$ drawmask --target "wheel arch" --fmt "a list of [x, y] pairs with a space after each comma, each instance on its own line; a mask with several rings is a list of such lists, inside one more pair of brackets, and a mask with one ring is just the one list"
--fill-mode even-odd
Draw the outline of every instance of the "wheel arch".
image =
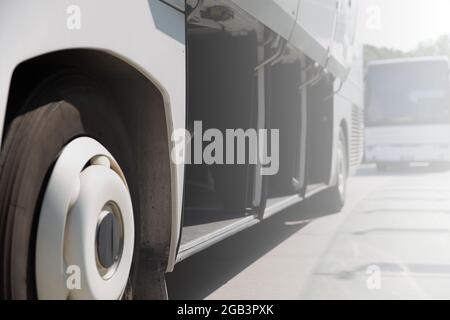
[[139, 202], [141, 225], [141, 247], [146, 249], [146, 257], [150, 256], [153, 261], [160, 262], [154, 267], [162, 270], [167, 268], [172, 240], [173, 225], [175, 223], [173, 213], [175, 209], [173, 200], [175, 189], [174, 169], [170, 161], [170, 136], [172, 129], [172, 116], [168, 107], [166, 93], [159, 84], [154, 83], [139, 70], [128, 62], [106, 51], [90, 49], [71, 49], [51, 52], [29, 59], [17, 65], [12, 74], [4, 120], [4, 127], [6, 132], [9, 123], [19, 111], [18, 106], [22, 105], [26, 96], [48, 77], [63, 70], [71, 70], [92, 76], [113, 94], [116, 103], [110, 111], [116, 114], [121, 121], [130, 142], [130, 148], [133, 154], [131, 158], [136, 159], [136, 167], [134, 178], [139, 186]]
[[[340, 121], [339, 130], [342, 130], [345, 136], [346, 142], [346, 148], [347, 158], [349, 161], [349, 154], [350, 138], [348, 126], [347, 121], [345, 118]], [[349, 163], [347, 163], [347, 166], [349, 166]], [[348, 167], [347, 169], [349, 169]]]
[[[185, 13], [159, 0], [114, 1], [106, 0], [77, 0], [75, 4], [64, 1], [44, 0], [40, 1], [18, 0], [0, 3], [0, 41], [4, 46], [0, 54], [0, 135], [3, 130], [3, 120], [6, 110], [12, 75], [19, 65], [27, 61], [52, 53], [64, 50], [88, 50], [101, 51], [117, 58], [144, 75], [160, 92], [164, 101], [164, 109], [166, 116], [166, 125], [170, 133], [176, 129], [184, 129], [186, 125], [186, 52]], [[171, 178], [172, 224], [169, 259], [166, 271], [171, 271], [175, 263], [180, 232], [183, 192], [184, 166], [170, 163]], [[80, 23], [77, 28], [71, 28], [68, 23], [74, 18], [71, 6], [76, 6], [78, 10], [77, 19]], [[169, 139], [168, 145], [175, 145]]]
[[[349, 139], [350, 139], [348, 126], [346, 118], [345, 117], [340, 119], [337, 123], [336, 130], [334, 131], [335, 135], [333, 146], [332, 170], [332, 174], [330, 178], [330, 186], [334, 186], [337, 182], [336, 160], [336, 152], [339, 135], [339, 134], [341, 130], [344, 134], [347, 146], [346, 150], [347, 158], [348, 160], [349, 158], [349, 147], [350, 143]], [[347, 162], [348, 169], [349, 169], [349, 163]]]

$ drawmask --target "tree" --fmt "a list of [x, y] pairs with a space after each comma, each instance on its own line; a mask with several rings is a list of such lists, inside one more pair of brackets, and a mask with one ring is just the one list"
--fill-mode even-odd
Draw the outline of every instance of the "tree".
[[448, 56], [450, 60], [450, 35], [443, 35], [433, 41], [426, 41], [420, 42], [416, 48], [410, 51], [404, 51], [396, 49], [384, 47], [378, 47], [370, 45], [364, 45], [364, 61], [366, 66], [368, 62], [375, 60], [380, 60], [401, 58], [414, 57], [437, 56]]

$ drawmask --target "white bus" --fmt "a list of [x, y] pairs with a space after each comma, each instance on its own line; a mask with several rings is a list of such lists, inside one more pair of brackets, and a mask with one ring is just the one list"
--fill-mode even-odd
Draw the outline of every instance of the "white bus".
[[[336, 213], [344, 203], [347, 177], [360, 162], [362, 153], [362, 96], [360, 67], [353, 69], [356, 1], [340, 0], [192, 0], [135, 0], [131, 1], [107, 0], [17, 0], [0, 2], [0, 131], [3, 137], [0, 158], [0, 299], [94, 299], [167, 298], [165, 274], [172, 271], [178, 262], [203, 249], [319, 192]], [[234, 133], [271, 132], [276, 139], [262, 151], [271, 151], [278, 163], [267, 169], [267, 162], [236, 161], [227, 151], [225, 164], [217, 153], [206, 159], [198, 158], [197, 148], [207, 151], [208, 129], [217, 138], [234, 129]], [[180, 144], [179, 130], [193, 136], [194, 160], [189, 162], [184, 142]], [[249, 143], [248, 152], [256, 145]]]
[[440, 164], [450, 162], [450, 96], [449, 65], [447, 57], [427, 57], [378, 61], [370, 63], [368, 67], [367, 77], [366, 128], [365, 138], [366, 144], [366, 160], [377, 164], [378, 169], [385, 170], [393, 165], [407, 165], [417, 162]]

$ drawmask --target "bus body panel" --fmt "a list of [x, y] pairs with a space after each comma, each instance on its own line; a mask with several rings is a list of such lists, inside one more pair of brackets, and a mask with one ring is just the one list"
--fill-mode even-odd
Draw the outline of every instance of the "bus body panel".
[[[0, 62], [0, 111], [0, 118], [4, 119], [7, 105], [8, 93], [12, 75], [16, 67], [27, 60], [55, 51], [75, 49], [89, 49], [103, 51], [120, 58], [138, 70], [159, 88], [164, 99], [169, 140], [168, 144], [172, 147], [171, 134], [176, 129], [184, 129], [186, 124], [186, 61], [185, 18], [183, 13], [157, 0], [136, 0], [127, 2], [106, 0], [78, 0], [77, 5], [81, 14], [81, 29], [72, 30], [67, 27], [67, 21], [71, 13], [66, 10], [73, 4], [69, 1], [49, 0], [38, 1], [26, 0], [0, 2], [0, 40], [3, 45]], [[260, 1], [230, 0], [253, 15], [261, 22], [285, 38], [290, 40], [294, 47], [308, 55], [313, 61], [328, 67], [335, 77], [343, 79], [347, 77], [348, 66], [340, 62], [338, 58], [332, 57], [328, 60], [332, 45], [334, 32], [329, 30], [338, 18], [336, 8], [331, 5], [335, 1], [322, 0], [312, 1], [286, 0]], [[172, 226], [170, 252], [167, 271], [172, 271], [175, 264], [180, 233], [184, 182], [184, 166], [171, 163], [172, 207]], [[358, 105], [361, 92], [349, 81], [341, 87], [340, 83], [336, 80], [335, 89], [341, 89], [341, 95], [334, 98], [331, 91], [329, 97], [323, 98], [335, 99], [334, 136], [338, 136], [339, 125], [344, 118], [350, 128], [352, 124], [352, 105]], [[302, 20], [317, 14], [321, 16], [327, 29], [325, 33], [315, 29], [314, 19]], [[348, 135], [348, 146], [352, 143], [351, 135]], [[335, 176], [333, 171], [330, 180]]]
[[373, 162], [416, 162], [439, 161], [450, 161], [450, 125], [441, 125], [437, 126], [431, 125], [423, 126], [382, 127], [374, 127], [366, 128], [365, 136], [366, 144], [366, 160]]
[[[336, 77], [343, 79], [347, 77], [349, 67], [352, 61], [352, 49], [355, 31], [357, 6], [348, 1], [324, 0], [264, 0], [260, 1], [248, 0], [231, 0], [237, 5], [265, 25], [290, 42], [292, 46], [304, 53], [329, 71]], [[319, 16], [321, 23], [316, 23]]]
[[[71, 16], [67, 11], [73, 2], [54, 0], [39, 1], [25, 0], [16, 1], [1, 1], [0, 6], [0, 39], [2, 46], [0, 65], [0, 103], [0, 118], [4, 119], [7, 104], [8, 90], [14, 69], [21, 63], [29, 59], [51, 52], [68, 49], [90, 49], [104, 51], [122, 59], [137, 69], [160, 89], [164, 100], [169, 140], [174, 129], [185, 127], [186, 90], [185, 67], [185, 23], [184, 14], [157, 0], [137, 0], [126, 2], [121, 1], [99, 0], [81, 0], [76, 2], [80, 12], [81, 29], [67, 29], [67, 19]], [[172, 270], [175, 262], [177, 245], [179, 240], [183, 187], [184, 166], [171, 163], [172, 187], [172, 220], [171, 249], [168, 270]]]
[[[364, 145], [364, 118], [363, 71], [363, 65], [362, 52], [356, 51], [349, 75], [345, 82], [342, 85], [339, 80], [335, 81], [335, 91], [337, 92], [334, 96], [334, 136], [337, 138], [340, 130], [343, 124], [346, 130], [347, 144], [347, 152], [349, 163], [349, 169], [351, 176], [362, 161]], [[330, 185], [335, 183], [336, 176], [334, 171], [335, 167], [333, 163], [333, 168]], [[334, 149], [336, 146], [337, 140], [335, 139]], [[336, 159], [335, 155], [332, 159]], [[335, 149], [332, 153], [335, 154]]]
[[339, 9], [337, 10], [336, 25], [333, 37], [333, 42], [331, 50], [332, 57], [341, 65], [348, 69], [352, 65], [355, 58], [361, 62], [359, 48], [355, 47], [356, 33], [356, 26], [358, 18], [358, 1], [344, 0], [340, 0], [338, 3]]
[[367, 75], [367, 93], [366, 100], [367, 108], [366, 119], [365, 146], [366, 160], [373, 162], [401, 162], [405, 163], [418, 162], [449, 161], [450, 137], [450, 86], [448, 57], [424, 57], [418, 58], [399, 59], [376, 61], [369, 64]]
[[262, 23], [287, 40], [289, 40], [294, 26], [297, 15], [298, 3], [299, 0], [262, 0], [258, 1], [250, 0], [230, 0], [235, 4], [255, 18], [258, 21]]

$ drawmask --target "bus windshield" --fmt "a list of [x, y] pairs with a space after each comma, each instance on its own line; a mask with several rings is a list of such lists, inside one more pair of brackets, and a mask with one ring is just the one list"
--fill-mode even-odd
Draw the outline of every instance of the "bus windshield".
[[406, 125], [435, 124], [450, 123], [450, 91], [448, 61], [443, 60], [435, 61], [420, 61], [382, 64], [369, 66], [367, 78], [367, 103], [366, 126], [383, 126]]

